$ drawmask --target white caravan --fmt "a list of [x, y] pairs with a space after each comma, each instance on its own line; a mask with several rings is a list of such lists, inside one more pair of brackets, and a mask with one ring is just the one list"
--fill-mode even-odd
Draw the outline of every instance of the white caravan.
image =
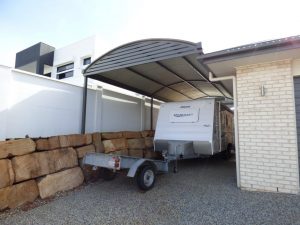
[[215, 98], [206, 98], [202, 99], [183, 102], [177, 102], [165, 103], [160, 106], [155, 135], [154, 139], [155, 151], [161, 151], [166, 155], [177, 159], [192, 158], [198, 157], [202, 155], [213, 155], [225, 151], [230, 151], [233, 146], [234, 141], [233, 122], [233, 114], [231, 110], [220, 102]]

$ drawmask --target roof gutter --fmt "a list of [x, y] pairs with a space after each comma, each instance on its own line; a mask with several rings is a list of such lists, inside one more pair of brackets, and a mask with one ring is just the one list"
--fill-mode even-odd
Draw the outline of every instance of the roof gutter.
[[238, 110], [237, 95], [236, 76], [232, 75], [233, 76], [218, 77], [218, 78], [213, 76], [212, 72], [209, 72], [209, 80], [213, 82], [228, 80], [232, 80], [233, 82], [233, 90], [234, 108], [234, 130], [235, 136], [234, 134], [235, 143], [235, 147], [236, 165], [236, 170], [237, 182], [237, 186], [240, 187], [240, 161], [239, 146], [239, 142], [238, 123]]
[[250, 56], [252, 56], [269, 53], [281, 51], [292, 50], [290, 49], [300, 48], [300, 35], [296, 36], [278, 39], [267, 41], [250, 44], [239, 46], [232, 48], [205, 54], [198, 56], [198, 58], [202, 60], [205, 63], [213, 63], [223, 61]]

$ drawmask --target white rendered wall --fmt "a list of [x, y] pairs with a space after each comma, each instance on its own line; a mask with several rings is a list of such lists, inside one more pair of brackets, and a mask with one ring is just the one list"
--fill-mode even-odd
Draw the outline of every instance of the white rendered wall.
[[8, 110], [11, 93], [11, 83], [10, 68], [5, 66], [1, 66], [0, 64], [0, 80], [1, 78], [0, 87], [0, 139], [4, 139], [2, 138], [5, 137], [6, 133], [7, 121]]
[[[0, 66], [0, 75], [1, 79], [0, 86], [0, 141], [9, 138], [21, 138], [28, 134], [31, 137], [44, 137], [63, 134], [80, 133], [81, 125], [82, 99], [82, 87], [70, 84], [57, 80], [17, 70], [2, 66]], [[125, 95], [111, 91], [99, 89], [88, 89], [87, 111], [86, 132], [104, 131], [139, 130], [146, 128], [145, 125], [151, 119], [145, 113], [145, 107], [144, 100], [140, 98]]]

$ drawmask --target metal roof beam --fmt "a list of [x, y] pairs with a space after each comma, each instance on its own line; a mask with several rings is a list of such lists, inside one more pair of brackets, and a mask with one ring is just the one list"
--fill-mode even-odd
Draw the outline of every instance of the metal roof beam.
[[180, 75], [171, 69], [160, 62], [158, 61], [154, 62], [168, 71], [173, 74], [178, 78], [182, 80], [182, 81], [186, 83], [192, 87], [196, 89], [200, 92], [208, 96], [210, 96], [196, 86], [186, 80]]
[[[169, 87], [177, 84], [184, 83], [185, 83], [185, 81], [182, 81], [178, 82], [172, 83], [168, 85], [166, 86]], [[198, 82], [209, 83], [207, 81], [197, 80], [186, 80], [189, 82]], [[165, 88], [166, 87], [163, 87], [159, 89], [152, 94], [155, 94]]]
[[130, 70], [128, 71], [132, 72], [142, 77], [158, 84], [162, 86], [164, 86], [153, 93], [152, 92], [152, 96], [161, 90], [165, 88], [171, 89], [172, 90], [184, 96], [189, 99], [193, 99], [192, 98], [181, 92], [173, 88], [169, 87], [169, 85], [165, 85], [156, 80], [153, 79], [143, 74], [138, 71], [137, 71], [134, 69], [129, 67], [125, 69]]
[[208, 82], [214, 87], [225, 97], [226, 95], [214, 84], [210, 81], [209, 80], [208, 78], [203, 75], [199, 69], [195, 67], [191, 61], [186, 57], [184, 57], [186, 56], [182, 57], [193, 69], [197, 74], [198, 74], [204, 79]]

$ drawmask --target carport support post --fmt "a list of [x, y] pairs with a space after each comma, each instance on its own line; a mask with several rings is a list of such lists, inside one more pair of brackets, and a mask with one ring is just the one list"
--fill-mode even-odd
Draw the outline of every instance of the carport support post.
[[84, 76], [84, 81], [83, 94], [82, 109], [82, 113], [81, 130], [81, 134], [85, 134], [86, 117], [86, 112], [87, 96], [87, 91], [88, 77], [86, 76]]
[[153, 130], [153, 97], [151, 97], [151, 101], [150, 114], [150, 130]]

